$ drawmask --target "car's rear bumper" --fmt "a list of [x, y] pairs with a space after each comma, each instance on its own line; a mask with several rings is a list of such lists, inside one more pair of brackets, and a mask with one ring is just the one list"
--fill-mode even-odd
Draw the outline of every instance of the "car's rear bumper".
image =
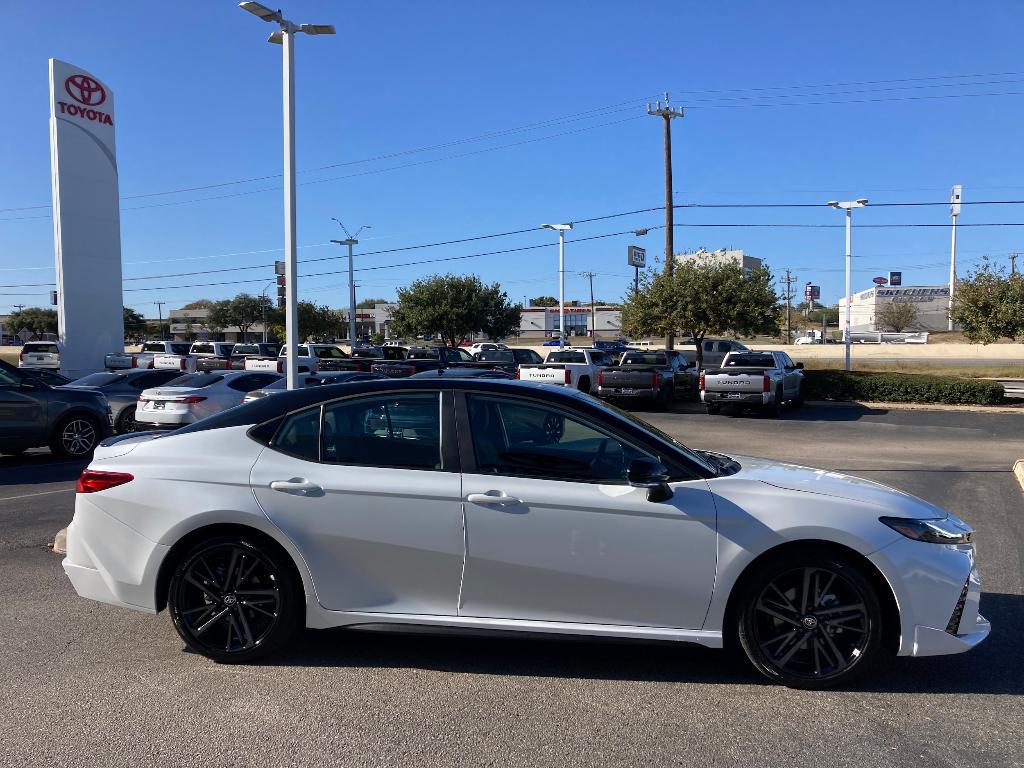
[[136, 410], [135, 421], [149, 429], [176, 429], [196, 421], [195, 417], [190, 413], [174, 412], [142, 411]]
[[766, 393], [762, 392], [756, 393], [730, 392], [702, 391], [701, 398], [705, 403], [736, 404], [758, 406], [769, 404], [772, 400], [772, 393]]
[[62, 563], [64, 570], [78, 594], [89, 599], [151, 613], [156, 613], [156, 577], [159, 566], [170, 547], [155, 543], [96, 507], [81, 493], [76, 499], [75, 516], [67, 531], [67, 554]]
[[656, 399], [661, 390], [646, 388], [639, 389], [620, 387], [598, 387], [597, 393], [598, 397], [606, 399]]
[[37, 362], [29, 361], [23, 361], [19, 363], [19, 368], [36, 368], [56, 371], [60, 369], [60, 361], [41, 361]]

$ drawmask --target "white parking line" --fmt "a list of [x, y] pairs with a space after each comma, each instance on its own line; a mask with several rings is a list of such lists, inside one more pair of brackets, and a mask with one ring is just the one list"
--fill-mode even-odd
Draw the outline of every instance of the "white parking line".
[[22, 499], [39, 496], [67, 492], [72, 492], [76, 490], [74, 487], [71, 488], [33, 493], [7, 497], [0, 497], [0, 502]]

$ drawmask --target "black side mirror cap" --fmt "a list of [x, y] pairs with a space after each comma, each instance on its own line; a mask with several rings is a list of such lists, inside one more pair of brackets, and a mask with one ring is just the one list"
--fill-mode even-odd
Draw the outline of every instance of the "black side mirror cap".
[[801, 370], [805, 369], [804, 368], [804, 363], [802, 362], [798, 362], [796, 363], [795, 364], [795, 368]]
[[649, 458], [638, 458], [631, 462], [627, 471], [627, 479], [631, 487], [646, 488], [648, 501], [655, 502], [665, 501], [673, 496], [673, 492], [668, 483], [670, 476], [668, 469], [659, 461]]

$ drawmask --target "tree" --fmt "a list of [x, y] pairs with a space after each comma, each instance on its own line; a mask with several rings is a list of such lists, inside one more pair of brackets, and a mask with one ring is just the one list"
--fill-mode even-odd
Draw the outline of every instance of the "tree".
[[378, 304], [385, 304], [390, 303], [388, 299], [382, 298], [368, 298], [360, 301], [356, 304], [357, 309], [372, 309]]
[[460, 276], [445, 274], [417, 280], [408, 287], [398, 289], [397, 306], [392, 309], [390, 318], [392, 332], [400, 336], [433, 335], [439, 334], [446, 343], [455, 346], [463, 339], [478, 331], [484, 332], [491, 338], [498, 339], [518, 333], [521, 305], [511, 303], [507, 295], [497, 283], [486, 285], [476, 276]]
[[740, 266], [713, 263], [705, 260], [686, 260], [677, 264], [671, 276], [660, 272], [642, 274], [638, 291], [631, 289], [622, 310], [622, 329], [632, 337], [654, 335], [665, 336], [672, 334], [691, 337], [695, 346], [698, 367], [703, 365], [702, 342], [707, 334], [760, 335], [775, 335], [778, 331], [778, 298], [772, 287], [773, 281], [770, 270], [765, 265], [746, 274]]
[[545, 295], [533, 298], [530, 302], [531, 306], [538, 307], [554, 307], [559, 305], [558, 299], [554, 297]]
[[328, 308], [309, 301], [300, 301], [297, 306], [298, 316], [298, 337], [300, 342], [308, 339], [319, 340], [328, 340], [338, 336], [341, 326], [341, 318], [340, 314]]
[[208, 299], [199, 299], [184, 305], [182, 309], [186, 310], [209, 309], [214, 305], [214, 302]]
[[142, 340], [146, 334], [147, 327], [145, 319], [142, 314], [128, 307], [123, 307], [123, 317], [124, 333], [126, 340], [137, 342]]
[[1002, 268], [994, 266], [983, 256], [982, 266], [957, 283], [950, 316], [954, 323], [960, 326], [968, 340], [985, 344], [994, 342], [1004, 337], [1015, 340], [1024, 335], [1024, 275], [1018, 273], [1008, 276]]
[[265, 296], [253, 296], [247, 293], [241, 293], [232, 299], [215, 302], [209, 307], [208, 326], [222, 329], [231, 326], [238, 326], [241, 340], [246, 340], [248, 329], [253, 325], [261, 321], [265, 309], [268, 313], [272, 310], [270, 300]]
[[899, 333], [908, 328], [917, 322], [919, 314], [918, 306], [914, 302], [894, 300], [885, 303], [879, 308], [876, 314], [876, 324], [884, 330], [889, 330]]
[[19, 332], [23, 329], [27, 329], [37, 334], [58, 333], [58, 314], [56, 310], [37, 307], [30, 307], [19, 311], [12, 312], [8, 317], [7, 324], [15, 333]]

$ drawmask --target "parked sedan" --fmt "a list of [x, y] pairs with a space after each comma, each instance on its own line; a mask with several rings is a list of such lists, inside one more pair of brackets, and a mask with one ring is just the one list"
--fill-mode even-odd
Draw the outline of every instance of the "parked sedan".
[[811, 689], [846, 683], [888, 651], [911, 657], [965, 652], [985, 639], [991, 626], [978, 612], [980, 590], [972, 532], [967, 524], [929, 503], [870, 481], [832, 472], [692, 450], [641, 421], [582, 393], [521, 382], [443, 377], [437, 379], [376, 381], [289, 391], [219, 414], [169, 435], [127, 435], [106, 441], [80, 479], [63, 568], [81, 596], [143, 611], [167, 610], [187, 647], [218, 661], [243, 662], [269, 656], [286, 644], [300, 627], [420, 627], [472, 632], [485, 630], [685, 642], [716, 648], [737, 641], [756, 670], [775, 682]]
[[19, 370], [50, 386], [56, 387], [69, 383], [73, 380], [53, 369], [24, 367], [20, 367]]
[[241, 404], [245, 394], [268, 385], [281, 378], [281, 374], [266, 372], [235, 371], [184, 374], [162, 386], [144, 390], [139, 397], [135, 415], [136, 429], [141, 430], [176, 429]]
[[[370, 372], [348, 371], [333, 372], [310, 374], [303, 379], [303, 387], [321, 386], [327, 384], [332, 384], [387, 379], [383, 375]], [[243, 404], [272, 395], [287, 391], [287, 379], [283, 377], [265, 387], [247, 393], [243, 399]]]
[[84, 458], [91, 454], [96, 445], [112, 431], [110, 409], [103, 395], [97, 392], [69, 390], [50, 386], [31, 373], [0, 360], [0, 453], [18, 455], [31, 448], [48, 446], [53, 454], [63, 458]]
[[156, 370], [144, 368], [113, 372], [98, 372], [76, 380], [66, 385], [67, 388], [96, 391], [105, 396], [112, 412], [114, 431], [119, 434], [136, 430], [135, 416], [140, 394], [143, 390], [168, 384], [181, 376], [180, 371], [163, 369]]

